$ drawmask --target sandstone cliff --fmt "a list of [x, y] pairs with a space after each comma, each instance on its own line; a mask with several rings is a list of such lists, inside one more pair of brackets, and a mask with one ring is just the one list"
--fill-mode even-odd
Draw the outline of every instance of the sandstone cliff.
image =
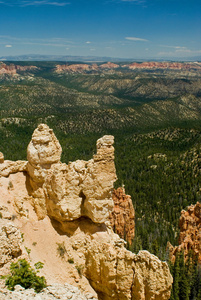
[[187, 211], [183, 210], [182, 209], [181, 216], [179, 222], [180, 231], [179, 242], [179, 246], [175, 247], [173, 247], [169, 242], [168, 247], [170, 254], [170, 258], [174, 263], [175, 257], [177, 252], [184, 251], [184, 256], [186, 257], [189, 252], [191, 251], [194, 257], [197, 257], [199, 262], [201, 263], [201, 203], [198, 202], [194, 205], [192, 205], [188, 207]]
[[34, 132], [27, 150], [28, 162], [12, 162], [4, 160], [2, 155], [0, 166], [0, 204], [2, 208], [1, 217], [1, 231], [2, 240], [0, 249], [2, 258], [0, 273], [4, 274], [8, 268], [9, 262], [18, 257], [24, 256], [33, 263], [40, 261], [44, 263], [44, 268], [41, 272], [47, 279], [48, 285], [69, 283], [79, 287], [86, 294], [92, 294], [91, 299], [108, 300], [130, 300], [134, 299], [149, 300], [169, 299], [172, 282], [172, 278], [166, 263], [161, 261], [155, 256], [146, 251], [140, 251], [137, 255], [126, 250], [124, 240], [114, 233], [108, 224], [109, 214], [113, 207], [112, 193], [113, 183], [116, 179], [116, 173], [114, 163], [114, 150], [113, 146], [114, 138], [110, 136], [104, 136], [97, 141], [97, 152], [90, 161], [78, 160], [67, 165], [60, 162], [61, 147], [52, 130], [46, 124], [41, 124]]
[[118, 188], [116, 191], [114, 188], [112, 196], [114, 202], [114, 206], [112, 211], [110, 214], [110, 222], [112, 226], [114, 232], [118, 234], [120, 237], [124, 239], [131, 245], [135, 235], [135, 213], [131, 198], [130, 196], [125, 194], [125, 190], [122, 188]]

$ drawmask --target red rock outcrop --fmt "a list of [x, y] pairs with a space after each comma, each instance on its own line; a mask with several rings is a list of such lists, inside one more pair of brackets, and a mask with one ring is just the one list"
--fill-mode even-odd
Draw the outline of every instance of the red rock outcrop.
[[119, 68], [119, 65], [109, 62], [104, 64], [103, 64], [99, 66], [101, 69], [112, 69]]
[[38, 67], [34, 66], [21, 66], [17, 65], [15, 66], [17, 71], [29, 71], [38, 69]]
[[12, 64], [8, 65], [7, 65], [4, 63], [0, 63], [0, 74], [6, 74], [13, 75], [17, 74], [18, 71], [28, 71], [33, 70], [38, 68], [35, 66], [21, 66]]
[[9, 66], [3, 63], [1, 63], [0, 66], [0, 74], [9, 74], [13, 75], [17, 73], [16, 70], [15, 65], [13, 64], [9, 65]]
[[134, 238], [135, 232], [135, 213], [131, 197], [130, 195], [126, 195], [124, 189], [119, 187], [118, 189], [114, 189], [112, 197], [114, 202], [114, 206], [113, 210], [110, 214], [110, 222], [113, 228], [114, 232], [118, 234], [120, 237], [124, 239], [131, 245]]
[[91, 64], [93, 65], [87, 64], [72, 64], [70, 65], [56, 65], [56, 70], [54, 70], [58, 73], [63, 72], [75, 73], [73, 72], [78, 73], [82, 73], [84, 71], [98, 70], [98, 68], [97, 64]]
[[80, 64], [62, 65], [56, 65], [56, 67], [55, 71], [58, 73], [64, 72], [71, 73], [82, 73], [86, 71], [96, 71], [106, 69], [114, 69], [119, 67], [119, 65], [109, 62], [98, 66], [97, 64]]
[[135, 62], [129, 65], [125, 65], [124, 67], [129, 67], [129, 69], [164, 69], [181, 70], [197, 69], [201, 69], [201, 68], [198, 64], [192, 63], [187, 63], [169, 62], [149, 62], [137, 63]]
[[192, 250], [193, 255], [198, 258], [198, 259], [201, 264], [201, 203], [198, 202], [194, 205], [192, 205], [188, 207], [187, 211], [183, 210], [182, 209], [181, 216], [179, 222], [180, 231], [179, 242], [179, 246], [175, 247], [173, 247], [170, 243], [168, 246], [170, 254], [170, 259], [174, 262], [176, 254], [179, 251], [184, 251], [184, 256], [186, 257], [190, 250], [191, 252]]

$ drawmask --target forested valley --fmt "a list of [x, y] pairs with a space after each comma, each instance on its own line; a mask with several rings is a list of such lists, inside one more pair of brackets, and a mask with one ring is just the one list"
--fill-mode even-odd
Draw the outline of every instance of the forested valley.
[[[124, 186], [127, 194], [131, 195], [135, 210], [136, 229], [134, 243], [128, 248], [135, 253], [144, 248], [164, 260], [169, 260], [167, 248], [168, 241], [174, 246], [178, 245], [179, 229], [178, 224], [181, 210], [201, 200], [201, 71], [165, 70], [104, 70], [100, 72], [64, 73], [55, 73], [55, 63], [43, 62], [30, 62], [38, 68], [32, 71], [20, 72], [15, 77], [7, 74], [0, 75], [0, 151], [4, 153], [5, 159], [13, 160], [26, 159], [26, 149], [33, 131], [39, 123], [46, 123], [53, 129], [63, 149], [62, 161], [67, 163], [77, 159], [90, 159], [95, 152], [96, 140], [107, 133], [115, 136], [115, 161], [118, 179], [114, 187]], [[174, 279], [171, 300], [197, 300], [201, 299], [201, 268], [198, 262], [189, 254], [189, 258], [185, 262], [181, 252], [177, 257], [174, 265], [169, 262]], [[19, 64], [26, 65], [25, 61]]]

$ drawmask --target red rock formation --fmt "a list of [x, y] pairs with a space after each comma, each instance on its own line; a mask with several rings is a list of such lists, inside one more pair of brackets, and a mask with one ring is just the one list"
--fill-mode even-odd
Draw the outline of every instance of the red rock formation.
[[105, 64], [103, 64], [99, 66], [96, 64], [80, 64], [62, 65], [56, 65], [56, 70], [54, 70], [58, 73], [62, 72], [77, 73], [81, 73], [84, 71], [95, 71], [103, 69], [114, 69], [119, 67], [119, 65], [109, 62]]
[[170, 257], [173, 262], [174, 262], [177, 251], [184, 251], [184, 256], [186, 257], [190, 250], [192, 251], [193, 255], [198, 257], [199, 262], [201, 263], [201, 203], [198, 202], [194, 205], [189, 206], [187, 211], [183, 210], [182, 209], [181, 216], [179, 222], [180, 231], [179, 242], [179, 246], [175, 247], [173, 247], [170, 243], [168, 246], [170, 253]]
[[16, 70], [19, 71], [29, 71], [38, 69], [38, 67], [34, 66], [22, 66], [16, 65]]
[[9, 66], [3, 63], [1, 63], [0, 66], [0, 74], [9, 74], [13, 75], [16, 74], [16, 69], [14, 64], [10, 64]]
[[131, 198], [130, 196], [125, 194], [125, 190], [123, 188], [119, 188], [116, 190], [114, 189], [112, 197], [114, 202], [114, 206], [113, 210], [110, 214], [110, 222], [113, 228], [114, 232], [118, 234], [120, 237], [124, 239], [131, 245], [134, 238], [135, 232], [135, 214], [134, 209]]
[[125, 65], [124, 67], [129, 67], [129, 69], [165, 69], [182, 70], [197, 69], [201, 69], [201, 68], [199, 64], [191, 63], [187, 63], [169, 62], [149, 62], [137, 63], [135, 62], [129, 65]]
[[112, 69], [119, 68], [119, 65], [109, 62], [104, 64], [103, 64], [99, 66], [101, 69]]
[[56, 72], [60, 73], [61, 72], [65, 71], [66, 72], [75, 73], [73, 72], [78, 73], [82, 73], [83, 71], [98, 70], [98, 66], [95, 64], [89, 65], [91, 64], [72, 64], [70, 65], [56, 65]]
[[8, 65], [7, 65], [4, 63], [0, 63], [0, 74], [7, 74], [14, 75], [19, 71], [28, 71], [33, 70], [38, 68], [35, 66], [21, 66], [12, 64]]

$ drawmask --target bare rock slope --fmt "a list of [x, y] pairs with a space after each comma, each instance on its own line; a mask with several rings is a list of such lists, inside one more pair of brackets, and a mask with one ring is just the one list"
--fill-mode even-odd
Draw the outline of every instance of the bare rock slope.
[[[41, 124], [34, 132], [28, 148], [28, 163], [24, 162], [18, 166], [18, 162], [13, 162], [16, 168], [7, 167], [8, 162], [1, 160], [0, 169], [0, 204], [2, 208], [2, 222], [1, 230], [2, 240], [0, 250], [3, 256], [1, 274], [8, 271], [9, 262], [23, 256], [30, 260], [31, 264], [40, 261], [44, 263], [44, 267], [40, 273], [46, 277], [49, 286], [56, 284], [71, 284], [81, 289], [85, 295], [92, 295], [91, 298], [102, 300], [130, 300], [134, 299], [149, 300], [169, 299], [172, 282], [172, 278], [166, 263], [161, 261], [155, 256], [146, 251], [140, 251], [138, 255], [130, 252], [124, 247], [125, 241], [115, 234], [109, 224], [109, 213], [113, 207], [112, 192], [113, 184], [116, 179], [116, 174], [114, 162], [113, 136], [105, 136], [97, 141], [97, 152], [90, 161], [78, 160], [67, 165], [60, 162], [61, 147], [52, 130], [46, 124]], [[11, 242], [13, 248], [11, 253], [7, 250]], [[5, 234], [5, 228], [8, 228], [9, 234]], [[16, 241], [12, 243], [15, 236]]]

